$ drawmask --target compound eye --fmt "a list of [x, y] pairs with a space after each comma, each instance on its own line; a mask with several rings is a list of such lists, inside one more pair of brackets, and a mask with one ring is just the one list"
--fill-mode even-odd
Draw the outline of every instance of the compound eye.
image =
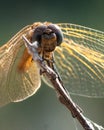
[[61, 30], [57, 25], [51, 24], [47, 27], [52, 30], [52, 33], [53, 31], [56, 35], [57, 39], [57, 44], [58, 46], [62, 43], [63, 39], [63, 34]]
[[44, 25], [40, 25], [42, 26], [38, 26], [37, 29], [36, 27], [33, 33], [32, 40], [32, 42], [37, 41], [40, 43], [41, 41], [41, 37], [44, 31], [44, 29], [45, 31], [47, 27]]

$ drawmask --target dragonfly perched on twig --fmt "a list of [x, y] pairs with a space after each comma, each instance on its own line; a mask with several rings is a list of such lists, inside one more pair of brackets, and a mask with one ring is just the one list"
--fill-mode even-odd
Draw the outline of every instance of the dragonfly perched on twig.
[[104, 97], [104, 33], [93, 29], [78, 25], [67, 23], [62, 23], [54, 24], [47, 22], [41, 23], [40, 21], [35, 23], [27, 26], [22, 29], [7, 42], [7, 43], [0, 47], [0, 106], [4, 105], [11, 102], [16, 102], [21, 101], [31, 96], [38, 90], [41, 85], [41, 77], [50, 87], [51, 85], [45, 76], [43, 71], [42, 74], [40, 68], [37, 63], [33, 61], [32, 56], [28, 52], [24, 44], [22, 37], [24, 35], [28, 40], [32, 42], [32, 43], [36, 41], [39, 54], [45, 60], [47, 64], [59, 74], [63, 82], [65, 87], [68, 88], [69, 92], [72, 94], [89, 97]]

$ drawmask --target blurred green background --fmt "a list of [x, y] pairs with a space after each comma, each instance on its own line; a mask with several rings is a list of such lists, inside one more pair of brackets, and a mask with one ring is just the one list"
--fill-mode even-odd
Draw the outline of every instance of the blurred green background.
[[[51, 0], [53, 1], [46, 0], [42, 1], [38, 0], [13, 0], [5, 1], [0, 0], [0, 44], [4, 44], [7, 41], [17, 32], [22, 28], [25, 26], [34, 22], [41, 21], [41, 22], [48, 21], [55, 23], [60, 22], [66, 22], [78, 24], [104, 31], [104, 1], [102, 0]], [[1, 108], [0, 109], [0, 130], [75, 130], [75, 123], [69, 111], [61, 104], [59, 102], [57, 99], [56, 92], [55, 94], [54, 90], [48, 87], [43, 82], [42, 85], [40, 89], [35, 95], [28, 99], [22, 102], [18, 103], [12, 103], [8, 105]], [[104, 126], [104, 99], [92, 99], [74, 96], [72, 96], [73, 100], [83, 109], [85, 115], [92, 120], [99, 124]], [[79, 129], [80, 130], [82, 129], [78, 123], [77, 125]]]

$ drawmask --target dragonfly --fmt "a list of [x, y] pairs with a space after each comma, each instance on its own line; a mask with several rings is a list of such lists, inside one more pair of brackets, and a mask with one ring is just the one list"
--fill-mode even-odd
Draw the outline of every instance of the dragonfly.
[[62, 80], [64, 85], [68, 90], [70, 94], [94, 98], [100, 98], [104, 97], [104, 32], [93, 29], [79, 25], [68, 23], [58, 23], [54, 24], [49, 22], [36, 22], [31, 25], [26, 26], [10, 39], [7, 43], [0, 47], [0, 106], [6, 105], [11, 102], [16, 102], [23, 101], [37, 92], [41, 85], [41, 78], [47, 85], [52, 86], [48, 80], [45, 76], [38, 64], [33, 60], [26, 47], [23, 40], [22, 36], [24, 36], [32, 43], [37, 42], [37, 49], [39, 54], [46, 63], [46, 64], [57, 72]]

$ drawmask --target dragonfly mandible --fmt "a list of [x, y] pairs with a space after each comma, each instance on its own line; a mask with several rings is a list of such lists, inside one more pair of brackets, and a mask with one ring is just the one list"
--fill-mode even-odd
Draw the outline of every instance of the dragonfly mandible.
[[39, 55], [43, 58], [52, 69], [54, 69], [54, 64], [63, 82], [65, 87], [69, 90], [70, 94], [73, 94], [81, 96], [92, 97], [104, 97], [104, 33], [100, 31], [74, 24], [66, 23], [59, 23], [55, 24], [48, 22], [40, 23], [42, 22], [37, 22], [23, 28], [7, 42], [7, 43], [0, 47], [0, 107], [11, 102], [18, 102], [23, 100], [33, 95], [40, 88], [41, 84], [41, 77], [44, 81], [44, 82], [50, 86], [50, 84], [43, 74], [42, 76], [40, 73], [40, 69], [36, 62], [33, 61], [31, 56], [28, 52], [24, 44], [22, 37], [24, 35], [30, 42], [38, 41], [38, 51]]

